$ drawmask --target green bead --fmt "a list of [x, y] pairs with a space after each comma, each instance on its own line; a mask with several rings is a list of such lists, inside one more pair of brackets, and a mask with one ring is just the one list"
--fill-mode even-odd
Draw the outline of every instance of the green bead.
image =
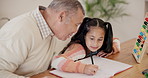
[[146, 78], [148, 78], [148, 73], [146, 73], [144, 74]]
[[141, 26], [145, 29], [146, 29], [146, 26], [145, 25]]
[[140, 43], [139, 45], [139, 42], [136, 42], [136, 44], [139, 48]]

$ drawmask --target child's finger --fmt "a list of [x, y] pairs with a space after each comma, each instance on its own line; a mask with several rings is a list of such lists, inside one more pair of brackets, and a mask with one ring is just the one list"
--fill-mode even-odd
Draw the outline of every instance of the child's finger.
[[102, 55], [103, 54], [105, 53], [103, 52], [99, 52], [97, 55], [98, 57]]
[[107, 57], [113, 54], [113, 52], [106, 54], [107, 55], [103, 57]]
[[108, 53], [103, 53], [99, 56], [101, 57], [105, 57], [107, 54]]

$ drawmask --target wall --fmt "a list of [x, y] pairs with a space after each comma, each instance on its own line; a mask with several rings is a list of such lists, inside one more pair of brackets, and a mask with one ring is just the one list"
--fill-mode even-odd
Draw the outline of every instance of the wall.
[[[130, 16], [119, 18], [112, 20], [109, 21], [111, 22], [113, 26], [114, 36], [120, 38], [120, 41], [123, 42], [127, 40], [131, 39], [135, 37], [137, 37], [138, 33], [139, 33], [139, 29], [143, 23], [145, 11], [144, 12], [145, 8], [145, 0], [127, 0], [129, 3], [125, 8], [126, 11]], [[52, 1], [50, 0], [0, 0], [0, 19], [3, 17], [7, 17], [11, 19], [16, 16], [29, 11], [34, 9], [37, 8], [38, 5], [48, 6], [48, 4]], [[0, 20], [0, 27], [1, 26], [6, 22], [8, 21], [6, 20]], [[78, 0], [82, 3], [83, 4], [82, 0]]]
[[148, 0], [146, 0], [145, 5], [145, 12], [148, 12]]
[[6, 17], [10, 19], [12, 19], [14, 17], [29, 11], [32, 10], [36, 9], [38, 5], [48, 6], [52, 0], [0, 0], [0, 28], [5, 22], [6, 24], [7, 20], [8, 19], [4, 19], [2, 20], [1, 18]]
[[129, 4], [125, 7], [126, 13], [127, 13], [131, 16], [127, 16], [113, 20], [111, 20], [111, 22], [113, 26], [115, 36], [121, 38], [119, 39], [123, 42], [130, 39], [137, 37], [139, 33], [141, 26], [142, 25], [144, 21], [145, 11], [145, 0], [127, 0]]

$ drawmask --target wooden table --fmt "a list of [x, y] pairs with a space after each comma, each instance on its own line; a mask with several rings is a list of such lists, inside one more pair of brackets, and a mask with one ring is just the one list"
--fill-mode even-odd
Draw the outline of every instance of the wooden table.
[[138, 64], [132, 54], [132, 51], [134, 47], [136, 39], [133, 39], [129, 40], [123, 43], [121, 43], [121, 49], [120, 53], [115, 54], [108, 57], [110, 59], [114, 60], [128, 64], [133, 65], [133, 67], [129, 69], [114, 76], [113, 78], [145, 78], [145, 77], [142, 73], [143, 70], [148, 69], [148, 53], [147, 55], [148, 51], [148, 48], [147, 48], [142, 60], [143, 61], [139, 64]]

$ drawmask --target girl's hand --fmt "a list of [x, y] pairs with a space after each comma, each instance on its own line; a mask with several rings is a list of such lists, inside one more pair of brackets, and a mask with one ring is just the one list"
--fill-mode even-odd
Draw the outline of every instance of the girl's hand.
[[115, 54], [119, 52], [120, 52], [120, 41], [117, 39], [116, 38], [113, 42], [113, 48], [112, 46], [113, 50], [111, 53], [106, 53], [102, 51], [97, 54], [98, 57], [108, 57], [110, 55]]
[[98, 71], [98, 66], [97, 65], [87, 64], [84, 69], [84, 74], [93, 75]]
[[113, 52], [109, 53], [106, 53], [102, 51], [98, 53], [97, 56], [100, 57], [108, 57], [108, 56], [113, 54]]

